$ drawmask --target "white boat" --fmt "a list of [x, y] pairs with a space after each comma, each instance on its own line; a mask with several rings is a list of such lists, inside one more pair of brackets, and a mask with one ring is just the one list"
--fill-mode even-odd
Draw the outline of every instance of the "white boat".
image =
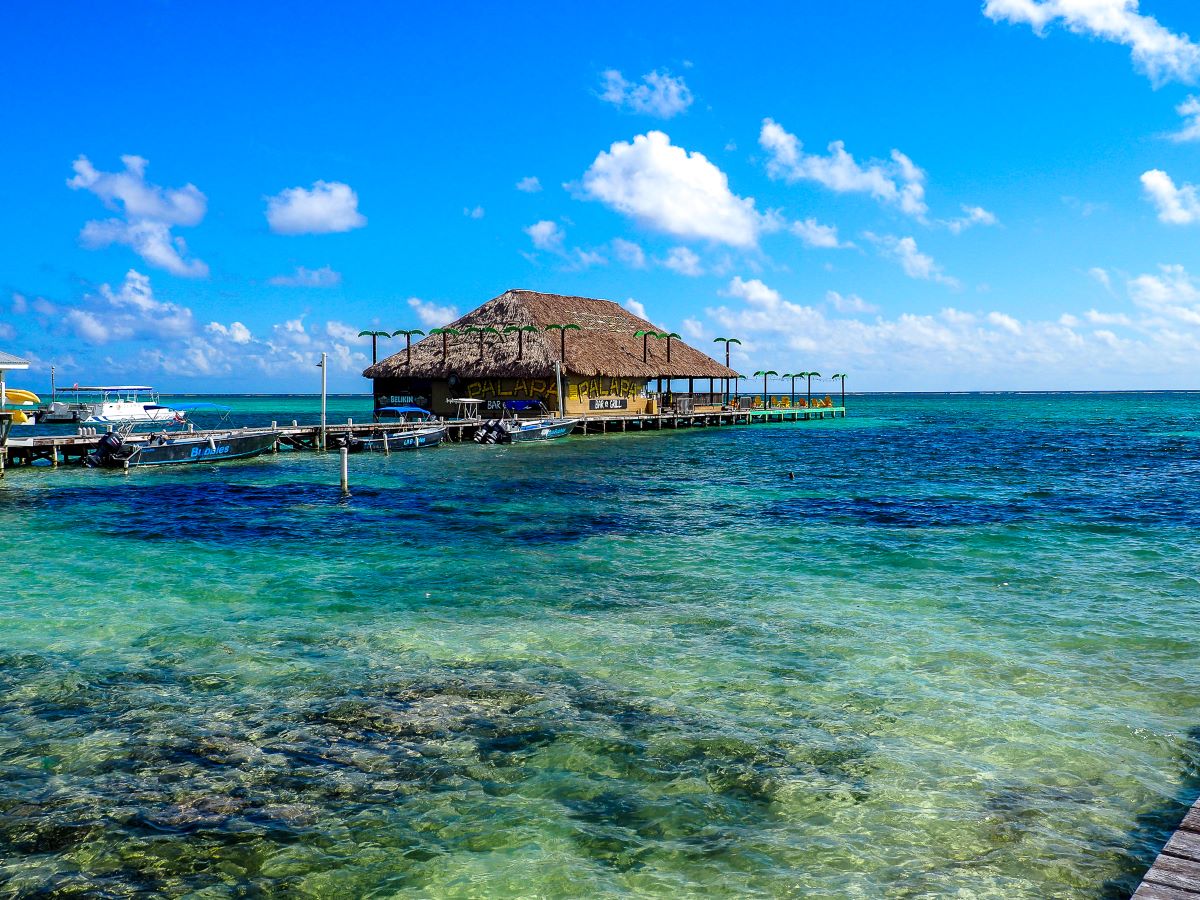
[[89, 424], [158, 423], [162, 424], [185, 421], [185, 411], [161, 405], [157, 391], [147, 386], [119, 385], [115, 386], [76, 386], [56, 390], [56, 396], [66, 394], [70, 399], [64, 402], [56, 399], [38, 417], [41, 422], [77, 422]]

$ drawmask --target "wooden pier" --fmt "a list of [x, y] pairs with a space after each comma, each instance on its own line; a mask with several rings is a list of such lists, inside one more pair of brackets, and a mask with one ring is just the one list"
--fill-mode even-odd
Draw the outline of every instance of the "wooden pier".
[[[579, 418], [573, 435], [598, 435], [708, 427], [726, 427], [815, 420], [845, 417], [845, 407], [811, 407], [696, 411], [684, 413], [667, 412], [659, 414], [607, 415]], [[52, 466], [79, 464], [92, 451], [105, 432], [98, 429], [88, 429], [88, 433], [10, 437], [6, 446], [0, 449], [0, 478], [6, 466], [19, 467], [44, 462]], [[321, 425], [273, 424], [271, 428], [228, 428], [203, 431], [185, 432], [197, 437], [226, 434], [232, 431], [260, 432], [270, 430], [278, 434], [277, 450], [285, 447], [295, 450], [320, 450], [322, 437]], [[351, 420], [345, 423], [328, 424], [325, 429], [325, 441], [347, 434], [364, 436], [385, 431], [392, 433], [404, 430], [404, 426], [396, 423], [356, 423]], [[454, 443], [470, 442], [483, 420], [452, 420], [446, 423], [448, 441]], [[133, 440], [151, 438], [152, 432], [140, 432], [131, 436]]]
[[1179, 826], [1144, 877], [1142, 883], [1133, 895], [1134, 900], [1200, 900], [1200, 798], [1187, 813]]

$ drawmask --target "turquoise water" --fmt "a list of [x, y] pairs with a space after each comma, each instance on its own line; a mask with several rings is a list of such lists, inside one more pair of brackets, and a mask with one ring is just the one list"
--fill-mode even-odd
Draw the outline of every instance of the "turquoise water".
[[[1124, 897], [1200, 787], [1200, 395], [851, 397], [849, 420], [584, 438], [515, 447], [448, 446], [431, 452], [351, 458], [351, 497], [338, 496], [338, 457], [289, 452], [244, 463], [129, 473], [19, 469], [0, 482], [0, 526], [7, 565], [0, 574], [0, 869], [5, 895], [415, 897], [543, 896]], [[235, 399], [238, 421], [312, 420], [311, 397]], [[365, 417], [362, 397], [333, 400], [330, 418]]]

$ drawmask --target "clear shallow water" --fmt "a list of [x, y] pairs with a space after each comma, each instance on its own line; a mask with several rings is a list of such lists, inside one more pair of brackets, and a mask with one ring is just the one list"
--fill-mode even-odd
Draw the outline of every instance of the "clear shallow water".
[[[352, 497], [338, 498], [336, 455], [284, 454], [247, 463], [143, 472], [14, 471], [0, 485], [0, 526], [9, 565], [0, 572], [0, 871], [7, 894], [248, 896], [260, 891], [313, 896], [847, 896], [1116, 897], [1128, 893], [1200, 786], [1200, 397], [1193, 395], [852, 397], [850, 420], [583, 439], [514, 448], [447, 447], [432, 452], [351, 458]], [[245, 422], [311, 418], [312, 398], [233, 400]], [[368, 400], [333, 400], [330, 419], [362, 414]]]

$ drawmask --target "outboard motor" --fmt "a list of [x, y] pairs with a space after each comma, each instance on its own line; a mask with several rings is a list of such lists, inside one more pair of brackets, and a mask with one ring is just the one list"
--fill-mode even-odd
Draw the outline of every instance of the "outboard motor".
[[111, 464], [117, 457], [124, 445], [123, 437], [115, 432], [107, 432], [100, 437], [93, 451], [84, 458], [85, 465], [92, 468]]

